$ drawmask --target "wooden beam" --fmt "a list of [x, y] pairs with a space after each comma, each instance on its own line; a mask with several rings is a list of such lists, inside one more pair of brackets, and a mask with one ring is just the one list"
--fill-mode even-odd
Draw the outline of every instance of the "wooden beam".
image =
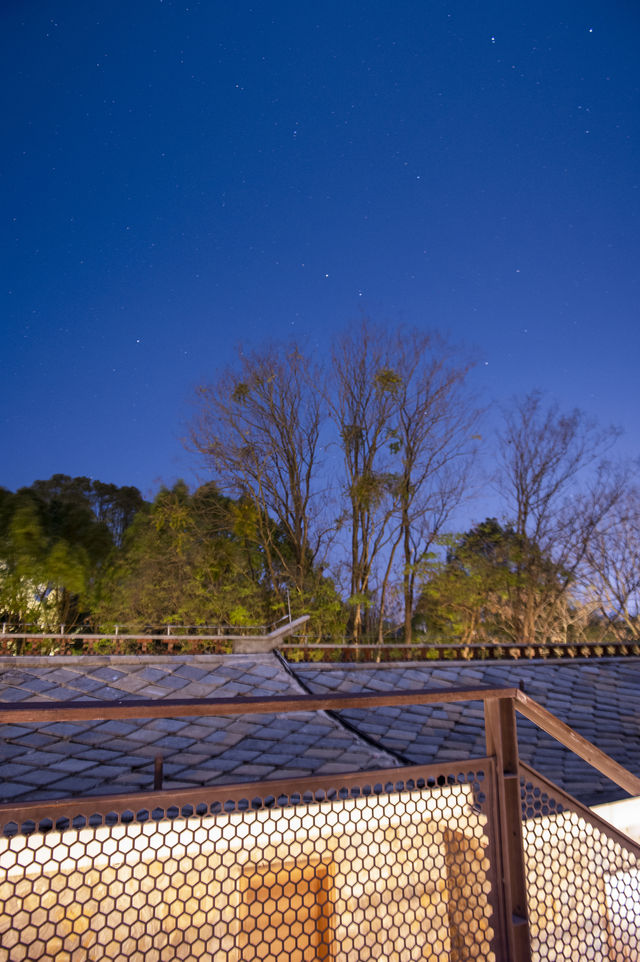
[[0, 723], [36, 723], [54, 721], [99, 720], [130, 718], [163, 718], [197, 716], [234, 716], [246, 714], [267, 714], [325, 710], [338, 711], [351, 708], [372, 708], [384, 706], [425, 705], [509, 697], [515, 694], [516, 688], [462, 688], [449, 690], [435, 690], [423, 689], [371, 694], [361, 693], [330, 695], [291, 695], [264, 697], [189, 699], [133, 699], [106, 701], [32, 701], [15, 704], [0, 703]]
[[515, 701], [516, 710], [611, 780], [633, 796], [640, 796], [640, 778], [634, 775], [592, 743], [521, 691], [516, 690]]
[[543, 789], [551, 799], [570, 811], [572, 810], [593, 827], [607, 835], [624, 848], [630, 851], [640, 863], [640, 843], [633, 839], [617, 828], [603, 816], [593, 809], [589, 808], [538, 772], [521, 761], [520, 765], [521, 775], [525, 780], [530, 780], [535, 786]]
[[[374, 788], [379, 785], [382, 794], [414, 790], [406, 785], [422, 780], [435, 790], [456, 784], [462, 766], [458, 761], [424, 766], [400, 767], [350, 773], [319, 774], [292, 778], [210, 785], [168, 790], [164, 789], [145, 792], [122, 793], [0, 804], [0, 827], [11, 822], [54, 820], [79, 816], [105, 815], [127, 811], [135, 813], [145, 810], [206, 806], [209, 812], [215, 803], [222, 805], [229, 801], [260, 799], [302, 797], [319, 793], [338, 793], [368, 786], [372, 795], [379, 794]], [[492, 761], [487, 758], [474, 758], [465, 761], [464, 768], [484, 769]], [[443, 775], [446, 781], [442, 786], [438, 781]], [[455, 781], [448, 781], [450, 775]]]

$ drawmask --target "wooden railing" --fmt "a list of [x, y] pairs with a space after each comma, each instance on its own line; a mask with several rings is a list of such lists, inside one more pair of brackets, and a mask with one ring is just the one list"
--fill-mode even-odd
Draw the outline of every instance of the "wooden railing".
[[581, 658], [603, 658], [640, 656], [640, 642], [631, 639], [626, 641], [615, 639], [605, 642], [601, 641], [523, 644], [494, 643], [474, 644], [426, 643], [419, 640], [409, 644], [392, 642], [381, 644], [374, 642], [355, 643], [346, 641], [341, 643], [307, 642], [301, 639], [288, 641], [279, 646], [279, 650], [290, 662], [323, 662], [370, 663], [396, 661], [450, 660], [459, 661], [530, 660], [534, 659], [551, 660], [569, 660]]
[[118, 655], [177, 655], [245, 653], [278, 649], [289, 662], [358, 663], [372, 663], [406, 661], [490, 661], [602, 659], [640, 656], [640, 642], [631, 639], [626, 641], [615, 639], [604, 642], [509, 644], [497, 642], [489, 644], [412, 643], [342, 642], [316, 642], [304, 637], [295, 638], [296, 631], [308, 620], [308, 615], [273, 628], [238, 629], [222, 628], [215, 632], [190, 633], [185, 629], [174, 628], [172, 632], [154, 633], [54, 633], [0, 632], [0, 656], [83, 655], [103, 656]]
[[250, 628], [221, 627], [215, 631], [194, 631], [170, 625], [164, 633], [145, 632], [129, 633], [118, 632], [92, 633], [33, 633], [6, 631], [0, 632], [0, 656], [41, 656], [60, 655], [64, 656], [83, 655], [95, 656], [124, 655], [156, 655], [221, 654], [271, 651], [281, 643], [282, 639], [297, 631], [309, 620], [309, 616], [303, 616], [291, 621], [285, 619], [272, 626], [257, 626]]
[[[328, 695], [287, 695], [267, 697], [101, 701], [24, 702], [0, 707], [0, 723], [20, 725], [114, 719], [231, 716], [354, 709], [373, 709], [383, 706], [410, 706], [475, 701], [484, 703], [486, 754], [496, 775], [489, 818], [495, 827], [493, 876], [497, 883], [496, 959], [514, 962], [529, 962], [532, 958], [529, 912], [532, 897], [528, 887], [523, 836], [522, 776], [537, 779], [537, 775], [520, 765], [516, 726], [517, 711], [632, 795], [640, 797], [640, 779], [516, 688], [463, 688], [459, 689]], [[325, 794], [331, 787], [349, 792], [350, 787], [362, 784], [368, 773], [301, 778], [229, 786], [21, 803], [0, 805], [1, 825], [14, 824], [18, 832], [26, 821], [36, 829], [44, 822], [54, 827], [58, 818], [79, 814], [86, 818], [126, 811], [135, 820], [137, 812], [188, 808], [193, 814], [213, 812], [211, 797], [244, 800], [251, 807], [251, 798], [302, 798], [307, 791], [313, 793], [319, 785]], [[382, 774], [392, 780], [418, 780], [422, 769], [397, 768]], [[628, 855], [622, 866], [640, 865], [640, 846], [623, 839]], [[608, 825], [570, 799], [581, 816], [606, 835]], [[464, 770], [484, 760], [471, 759], [460, 763]], [[538, 925], [536, 939], [552, 937]], [[434, 786], [456, 783], [436, 780]], [[423, 770], [436, 772], [437, 764]], [[636, 911], [625, 904], [625, 913]], [[635, 883], [627, 890], [635, 892]]]
[[[334, 711], [394, 706], [428, 705], [475, 701], [483, 701], [485, 708], [485, 723], [489, 712], [495, 712], [497, 704], [511, 716], [515, 710], [633, 796], [640, 796], [640, 778], [633, 774], [518, 688], [505, 687], [467, 688], [443, 690], [419, 689], [393, 693], [385, 692], [377, 694], [362, 692], [327, 695], [306, 694], [259, 697], [188, 699], [130, 699], [114, 701], [22, 701], [17, 704], [0, 703], [0, 724], [38, 724], [42, 722], [144, 718], [169, 718], [199, 716], [229, 717], [243, 715], [285, 713], [300, 711]], [[496, 719], [492, 716], [488, 729], [494, 732]]]

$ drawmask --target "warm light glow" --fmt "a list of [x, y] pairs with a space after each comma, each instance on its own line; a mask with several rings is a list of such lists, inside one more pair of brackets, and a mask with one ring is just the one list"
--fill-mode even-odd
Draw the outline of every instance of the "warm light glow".
[[130, 962], [173, 961], [178, 944], [181, 958], [196, 960], [204, 954], [230, 962], [262, 958], [279, 962], [335, 957], [348, 960], [446, 959], [461, 940], [470, 943], [485, 961], [493, 960], [486, 817], [478, 812], [469, 786], [456, 786], [206, 817], [148, 822], [3, 839], [0, 844], [0, 864], [8, 879], [0, 888], [5, 907], [0, 923], [9, 962], [24, 958], [24, 947], [40, 941], [45, 951], [37, 958], [54, 959], [59, 952], [81, 949], [126, 955]]

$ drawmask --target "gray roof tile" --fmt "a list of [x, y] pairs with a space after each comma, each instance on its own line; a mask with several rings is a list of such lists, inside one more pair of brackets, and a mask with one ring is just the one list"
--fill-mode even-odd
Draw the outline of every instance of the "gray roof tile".
[[[398, 689], [453, 687], [485, 686], [516, 687], [522, 683], [530, 696], [636, 774], [640, 776], [640, 658], [625, 658], [586, 662], [457, 663], [444, 667], [435, 663], [408, 665], [402, 670], [394, 666], [393, 678]], [[481, 703], [464, 703], [403, 710], [403, 721], [399, 723], [389, 711], [377, 709], [370, 712], [346, 710], [339, 715], [384, 748], [391, 748], [413, 763], [429, 763], [439, 759], [461, 760], [473, 754], [485, 753]], [[521, 758], [589, 805], [624, 797], [623, 791], [526, 720], [519, 716], [518, 725]], [[309, 691], [316, 692], [380, 691], [380, 682], [389, 679], [386, 665], [360, 666], [303, 664], [295, 667], [297, 676]], [[433, 737], [438, 728], [442, 738]]]
[[[218, 784], [263, 778], [297, 777], [314, 772], [326, 774], [392, 767], [405, 760], [415, 765], [484, 755], [483, 709], [480, 701], [460, 704], [352, 709], [333, 714], [307, 712], [279, 715], [73, 722], [4, 726], [0, 757], [4, 764], [0, 798], [14, 801], [122, 791], [147, 790], [153, 786], [154, 756], [161, 754], [164, 760], [164, 787]], [[273, 654], [253, 656], [207, 656], [160, 658], [0, 659], [0, 701], [98, 699], [234, 697], [239, 694], [374, 692], [477, 686], [523, 686], [528, 694], [640, 776], [640, 658], [611, 659], [595, 662], [435, 663], [380, 665], [296, 665], [289, 673]], [[521, 757], [589, 805], [622, 797], [622, 792], [523, 718], [518, 723]]]
[[[0, 760], [11, 761], [0, 798], [13, 801], [148, 790], [153, 786], [155, 755], [163, 755], [163, 788], [214, 784], [311, 774], [330, 762], [343, 764], [348, 769], [389, 767], [398, 763], [391, 755], [371, 747], [355, 733], [346, 731], [338, 720], [324, 713], [301, 712], [291, 715], [179, 718], [46, 723], [5, 727], [0, 748]], [[69, 665], [69, 659], [21, 659], [19, 671], [15, 661], [0, 663], [0, 703], [8, 690], [16, 701], [27, 699], [41, 701], [87, 699], [88, 694], [101, 699], [196, 697], [233, 697], [239, 694], [302, 693], [302, 689], [274, 655], [253, 656], [212, 656], [168, 659], [136, 658], [114, 659], [84, 658]]]

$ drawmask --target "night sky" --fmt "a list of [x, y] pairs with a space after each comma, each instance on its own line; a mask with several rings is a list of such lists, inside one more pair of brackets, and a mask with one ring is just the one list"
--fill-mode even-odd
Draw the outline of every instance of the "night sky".
[[193, 388], [232, 358], [235, 346], [293, 337], [317, 355], [327, 352], [332, 334], [363, 314], [381, 323], [434, 327], [471, 349], [478, 362], [473, 382], [490, 409], [516, 393], [539, 387], [570, 409], [575, 406], [626, 431], [621, 454], [640, 456], [638, 278], [640, 11], [633, 0], [557, 0], [528, 4], [487, 0], [312, 3], [132, 0], [3, 1], [0, 15], [3, 82], [1, 349], [3, 378], [1, 485], [12, 489], [58, 472], [139, 486], [147, 497], [162, 483], [205, 477], [181, 443]]

